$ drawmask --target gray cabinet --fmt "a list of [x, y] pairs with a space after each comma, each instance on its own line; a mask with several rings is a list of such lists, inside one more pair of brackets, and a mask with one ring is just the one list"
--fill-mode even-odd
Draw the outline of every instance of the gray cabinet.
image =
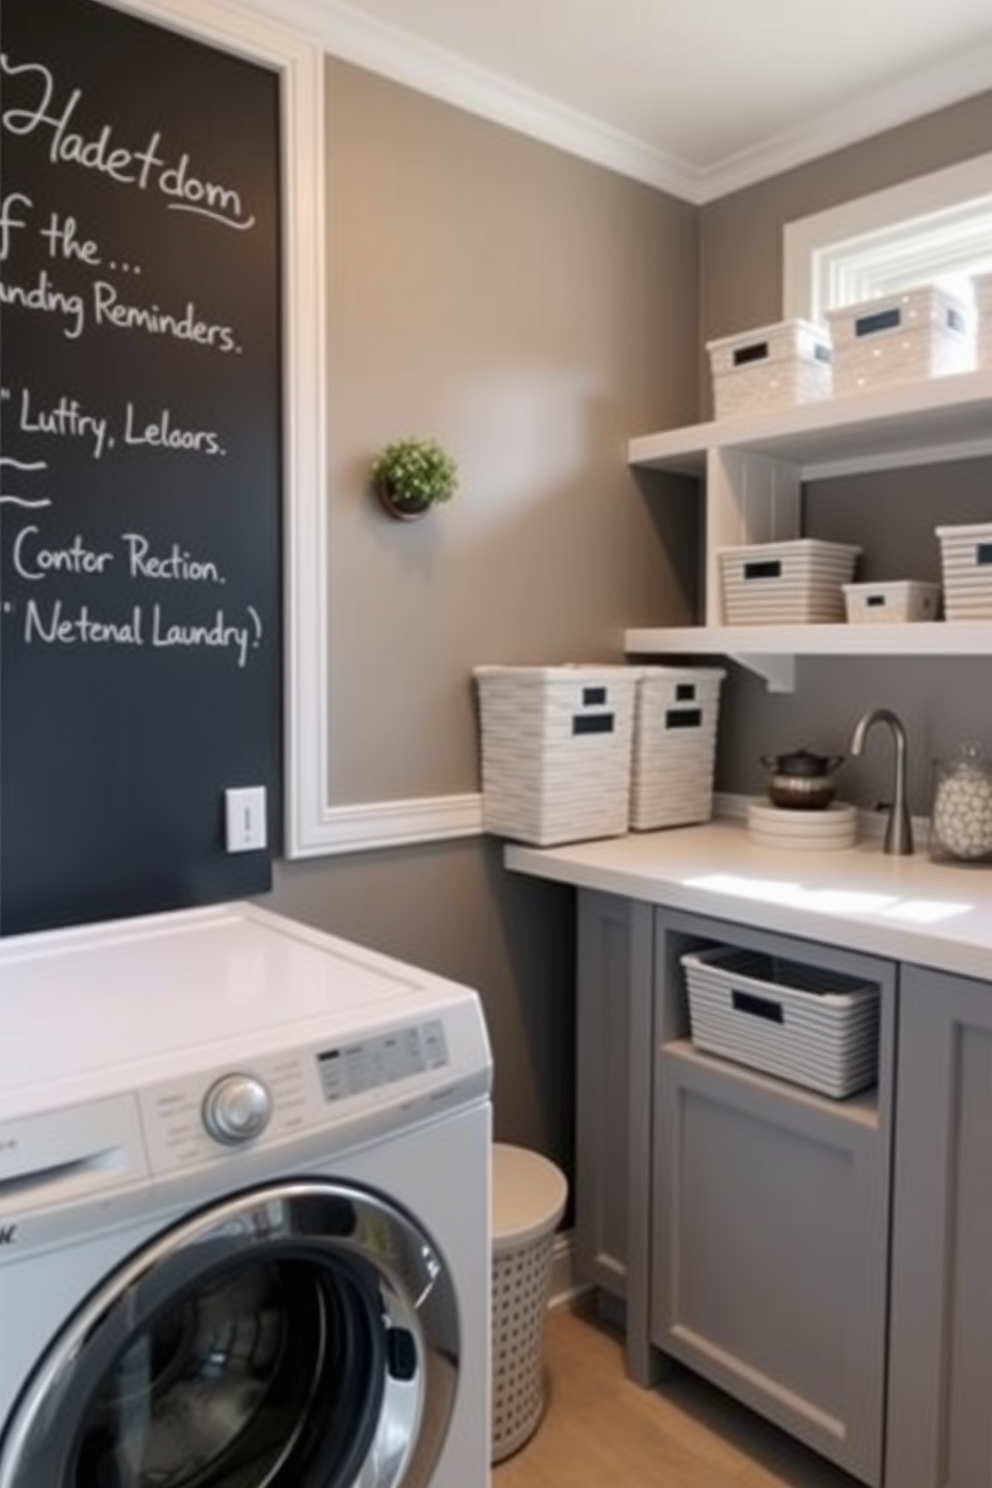
[[[689, 916], [659, 913], [656, 1083], [650, 1340], [659, 1349], [710, 1379], [866, 1483], [881, 1483], [885, 1366], [895, 969], [890, 962]], [[880, 987], [881, 1015], [878, 1084], [869, 1090], [840, 1101], [701, 1051], [689, 1041], [681, 954], [702, 944], [739, 947], [855, 977]]]
[[894, 1177], [887, 1483], [893, 1488], [988, 1488], [992, 1480], [992, 988], [985, 983], [911, 967], [904, 968], [900, 989], [899, 1090]]
[[[674, 1359], [696, 1370], [864, 1482], [886, 1488], [991, 1488], [992, 1455], [992, 985], [581, 888], [579, 897], [576, 1257], [580, 1276], [598, 1289], [606, 1311], [624, 1315], [628, 1372], [640, 1384], [656, 1384]], [[841, 1102], [700, 1051], [691, 1042], [681, 954], [710, 944], [756, 950], [873, 980], [882, 993], [877, 1086]]]

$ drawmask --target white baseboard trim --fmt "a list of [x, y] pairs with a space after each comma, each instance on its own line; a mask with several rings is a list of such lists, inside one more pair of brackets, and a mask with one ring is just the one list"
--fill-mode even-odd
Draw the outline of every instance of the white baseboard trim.
[[548, 1306], [553, 1307], [566, 1303], [588, 1288], [587, 1284], [579, 1280], [575, 1268], [575, 1248], [574, 1233], [570, 1231], [561, 1231], [555, 1234], [552, 1251], [551, 1275]]

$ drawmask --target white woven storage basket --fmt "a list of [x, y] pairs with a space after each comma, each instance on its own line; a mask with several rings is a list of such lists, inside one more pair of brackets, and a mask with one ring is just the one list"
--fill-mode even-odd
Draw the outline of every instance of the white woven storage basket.
[[544, 1335], [550, 1285], [554, 1231], [563, 1214], [567, 1197], [567, 1183], [558, 1168], [544, 1157], [521, 1148], [496, 1143], [493, 1150], [493, 1251], [491, 1267], [492, 1315], [492, 1414], [491, 1461], [499, 1462], [523, 1445], [537, 1429], [544, 1407]]
[[750, 413], [790, 406], [829, 397], [832, 389], [830, 338], [826, 328], [801, 319], [793, 319], [707, 343], [713, 386], [715, 414], [718, 419], [740, 417]]
[[545, 667], [481, 666], [474, 669], [480, 700], [483, 826], [487, 831], [541, 846], [626, 834], [629, 820], [630, 768], [636, 669], [623, 666], [605, 667], [566, 665]]
[[941, 547], [945, 618], [950, 621], [992, 618], [992, 522], [938, 527], [936, 531]]
[[721, 571], [725, 617], [727, 625], [810, 623], [833, 623], [845, 620], [844, 584], [852, 580], [860, 547], [809, 538], [720, 549], [718, 555]]
[[849, 976], [755, 952], [723, 947], [686, 954], [681, 958], [686, 977], [692, 1040], [699, 1048], [841, 1099], [877, 1082], [879, 986], [862, 983]]
[[910, 580], [873, 584], [865, 583], [844, 585], [844, 591], [848, 621], [855, 624], [935, 621], [939, 616], [941, 585]]
[[726, 673], [720, 668], [649, 667], [638, 668], [632, 749], [630, 825], [634, 830], [650, 830], [710, 820], [713, 809], [713, 786], [720, 687]]
[[834, 352], [833, 391], [842, 394], [967, 370], [974, 365], [975, 353], [974, 319], [965, 303], [933, 283], [827, 312]]

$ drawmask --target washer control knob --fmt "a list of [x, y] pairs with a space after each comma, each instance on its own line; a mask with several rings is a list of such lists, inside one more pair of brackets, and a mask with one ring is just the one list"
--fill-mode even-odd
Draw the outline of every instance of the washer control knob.
[[209, 1088], [203, 1101], [202, 1114], [204, 1125], [209, 1134], [217, 1140], [228, 1145], [238, 1145], [259, 1135], [266, 1128], [272, 1113], [272, 1097], [266, 1085], [256, 1077], [241, 1073], [224, 1075]]

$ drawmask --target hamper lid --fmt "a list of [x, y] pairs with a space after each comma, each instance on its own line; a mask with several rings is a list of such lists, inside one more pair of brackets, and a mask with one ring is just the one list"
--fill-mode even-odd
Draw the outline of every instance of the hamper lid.
[[567, 1197], [567, 1184], [563, 1174], [552, 1162], [535, 1152], [504, 1144], [494, 1144], [492, 1151], [492, 1234], [495, 1251], [526, 1243], [551, 1232], [562, 1218]]

